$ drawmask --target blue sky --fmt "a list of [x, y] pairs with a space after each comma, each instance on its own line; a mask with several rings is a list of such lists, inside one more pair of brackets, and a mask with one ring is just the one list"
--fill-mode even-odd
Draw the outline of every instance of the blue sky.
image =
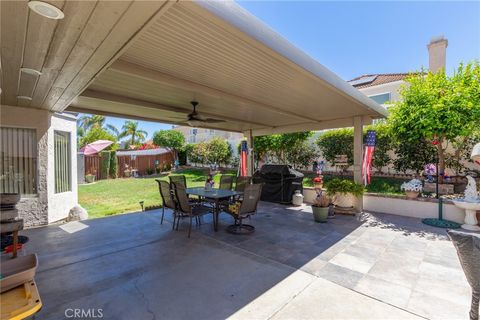
[[[377, 73], [404, 72], [418, 70], [423, 66], [428, 68], [428, 52], [426, 46], [432, 37], [443, 34], [449, 41], [447, 52], [447, 72], [451, 72], [458, 63], [480, 58], [480, 2], [414, 2], [410, 1], [398, 2], [385, 1], [373, 2], [278, 1], [240, 1], [239, 4], [294, 44], [344, 79], [348, 80], [362, 74]], [[141, 121], [141, 127], [152, 135], [155, 130], [172, 128], [168, 125]], [[125, 120], [108, 117], [107, 122], [120, 128]]]

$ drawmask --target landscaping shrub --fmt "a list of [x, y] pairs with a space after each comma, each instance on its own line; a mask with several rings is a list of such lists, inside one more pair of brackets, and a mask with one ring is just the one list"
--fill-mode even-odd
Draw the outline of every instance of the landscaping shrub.
[[110, 151], [104, 151], [100, 152], [100, 173], [101, 179], [108, 179], [109, 175], [110, 167]]
[[330, 130], [323, 133], [319, 136], [317, 140], [317, 144], [322, 152], [324, 159], [333, 164], [334, 164], [336, 155], [346, 155], [348, 164], [353, 165], [353, 128], [347, 128], [343, 129]]
[[346, 194], [349, 193], [355, 196], [362, 196], [365, 191], [365, 187], [350, 180], [336, 178], [324, 183], [327, 190], [327, 195], [332, 196], [338, 193]]
[[117, 170], [118, 168], [118, 159], [115, 151], [112, 151], [111, 150], [110, 155], [109, 174], [110, 178], [116, 179], [118, 176]]

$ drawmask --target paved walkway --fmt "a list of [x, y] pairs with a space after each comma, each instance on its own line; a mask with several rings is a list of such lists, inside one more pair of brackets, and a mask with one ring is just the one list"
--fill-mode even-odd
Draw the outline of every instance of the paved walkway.
[[194, 231], [190, 240], [186, 236], [186, 224], [181, 226], [179, 232], [171, 231], [169, 220], [160, 226], [160, 211], [131, 214], [29, 230], [24, 233], [31, 238], [26, 251], [39, 253], [40, 265], [36, 278], [44, 304], [38, 319], [64, 319], [70, 309], [101, 311], [104, 319], [222, 319], [230, 317], [241, 319], [335, 319], [403, 319], [423, 317], [437, 319], [466, 319], [468, 315], [470, 292], [453, 247], [443, 232], [423, 225], [416, 219], [385, 215], [369, 215], [359, 219], [348, 216], [340, 216], [326, 224], [313, 223], [307, 207], [295, 208], [262, 203], [258, 215], [251, 221], [257, 228], [254, 234], [247, 236], [230, 235], [223, 230], [232, 220], [226, 215], [221, 218], [221, 231], [214, 233], [208, 221]]

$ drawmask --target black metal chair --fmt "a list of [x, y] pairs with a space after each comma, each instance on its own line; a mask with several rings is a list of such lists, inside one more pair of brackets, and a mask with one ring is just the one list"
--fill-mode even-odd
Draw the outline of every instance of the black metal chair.
[[212, 212], [211, 208], [206, 207], [198, 203], [193, 205], [189, 200], [188, 196], [184, 187], [180, 185], [173, 184], [173, 188], [177, 205], [177, 212], [179, 213], [179, 217], [176, 222], [177, 223], [176, 227], [177, 231], [179, 227], [180, 218], [185, 217], [189, 217], [189, 227], [188, 236], [190, 239], [193, 218], [195, 217], [197, 225], [200, 223], [200, 218], [204, 215], [208, 214]]
[[232, 190], [232, 188], [234, 180], [234, 176], [230, 175], [226, 175], [222, 174], [220, 178], [220, 180], [219, 189], [226, 190]]
[[175, 184], [184, 188], [187, 188], [186, 178], [185, 175], [170, 175], [169, 178], [170, 183], [170, 187], [173, 191], [173, 187], [172, 184]]
[[240, 176], [236, 178], [235, 188], [234, 190], [236, 191], [243, 192], [246, 186], [250, 184], [251, 184], [251, 177], [247, 176]]
[[[235, 204], [232, 204], [226, 208], [226, 212], [230, 214], [235, 219], [235, 223], [227, 227], [227, 231], [231, 233], [238, 234], [245, 234], [252, 233], [255, 229], [255, 227], [251, 225], [242, 223], [244, 219], [249, 218], [257, 212], [257, 206], [261, 196], [262, 184], [247, 184], [244, 189], [243, 200], [239, 202], [239, 206], [235, 206]], [[232, 210], [233, 207], [237, 210]]]
[[170, 184], [168, 182], [157, 179], [155, 179], [157, 182], [159, 186], [159, 192], [163, 202], [162, 210], [161, 223], [162, 225], [163, 223], [165, 211], [165, 208], [168, 208], [172, 210], [174, 219], [173, 224], [173, 226], [175, 226], [175, 222], [177, 218], [177, 206], [170, 188]]

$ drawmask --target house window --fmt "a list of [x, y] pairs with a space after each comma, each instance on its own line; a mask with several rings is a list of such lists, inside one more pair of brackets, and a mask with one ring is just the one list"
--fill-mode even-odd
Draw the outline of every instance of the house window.
[[37, 194], [37, 189], [36, 185], [37, 181], [37, 153], [36, 148], [37, 144], [36, 135], [36, 130], [32, 129], [14, 128], [0, 127], [0, 193]]
[[390, 93], [382, 93], [384, 94], [372, 95], [368, 97], [370, 98], [376, 102], [376, 103], [380, 104], [384, 104], [389, 101], [390, 101], [391, 95]]
[[55, 193], [60, 193], [64, 192], [71, 191], [71, 156], [70, 133], [66, 132], [58, 131], [54, 131], [54, 160], [55, 182]]

